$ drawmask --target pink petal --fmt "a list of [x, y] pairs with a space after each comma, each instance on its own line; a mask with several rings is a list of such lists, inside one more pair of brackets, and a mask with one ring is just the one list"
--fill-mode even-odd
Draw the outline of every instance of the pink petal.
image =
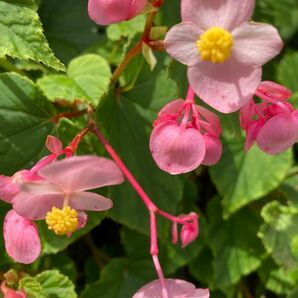
[[87, 223], [88, 219], [88, 215], [83, 211], [79, 211], [78, 214], [78, 229], [81, 229], [85, 227]]
[[122, 183], [124, 179], [123, 175], [119, 168], [113, 161], [106, 158], [84, 155], [86, 156], [76, 156], [55, 162], [43, 168], [37, 173], [42, 177], [48, 181], [59, 186], [65, 193], [69, 193], [87, 190], [110, 185], [114, 185]]
[[22, 181], [20, 184], [20, 181], [18, 185], [21, 191], [24, 192], [36, 195], [49, 195], [58, 194], [63, 195], [63, 192], [59, 187], [44, 180], [37, 180], [39, 181], [31, 182], [26, 182]]
[[15, 196], [12, 202], [14, 210], [19, 214], [27, 218], [35, 220], [40, 219], [45, 219], [47, 212], [51, 211], [52, 207], [56, 207], [62, 209], [63, 207], [63, 203], [64, 195], [38, 195], [27, 193], [21, 192], [16, 196]]
[[257, 136], [256, 141], [261, 150], [269, 154], [277, 154], [284, 151], [288, 149], [296, 143], [298, 139], [298, 133], [297, 135], [298, 126], [298, 122], [294, 115], [283, 113], [273, 117], [269, 120], [264, 125]]
[[182, 247], [185, 247], [192, 242], [198, 237], [199, 233], [199, 227], [198, 216], [196, 213], [192, 212], [188, 215], [183, 216], [179, 216], [179, 219], [183, 219], [183, 217], [186, 218], [186, 219], [185, 223], [183, 223], [180, 234], [181, 241], [182, 243]]
[[131, 3], [131, 7], [129, 11], [127, 20], [134, 18], [137, 15], [142, 12], [142, 11], [145, 7], [147, 3], [147, 0], [132, 0]]
[[247, 152], [252, 146], [256, 139], [258, 134], [264, 125], [264, 121], [254, 121], [247, 127], [246, 132], [246, 140], [244, 150]]
[[288, 89], [285, 87], [274, 82], [268, 81], [264, 81], [262, 82], [261, 82], [257, 89], [257, 90], [259, 94], [257, 95], [262, 98], [261, 94], [262, 95], [265, 95], [267, 99], [268, 97], [270, 98], [281, 101], [285, 101], [291, 97], [292, 96], [292, 92]]
[[[190, 283], [183, 280], [175, 279], [166, 279], [166, 283], [168, 291], [168, 294], [169, 298], [197, 298], [202, 296], [196, 296], [196, 289], [194, 285]], [[152, 282], [139, 289], [137, 293], [134, 294], [132, 298], [162, 298], [160, 281], [156, 280]]]
[[165, 40], [165, 46], [166, 50], [169, 54], [173, 58], [186, 65], [190, 66], [195, 64], [200, 61], [200, 56], [199, 51], [196, 45], [196, 42], [202, 32], [197, 26], [190, 22], [181, 23], [171, 28], [171, 29], [167, 34]]
[[14, 183], [13, 182], [13, 178], [11, 177], [4, 176], [0, 175], [0, 199], [10, 204], [13, 198], [19, 191], [19, 190], [18, 186]]
[[174, 121], [169, 121], [157, 126], [153, 130], [150, 139], [150, 149], [153, 157], [158, 166], [163, 170], [171, 174], [176, 174], [185, 173], [193, 170], [199, 166], [204, 158], [206, 149], [205, 148], [204, 140], [201, 134], [198, 130], [191, 128], [183, 129]]
[[158, 116], [160, 118], [164, 117], [170, 114], [174, 114], [178, 112], [182, 107], [185, 103], [186, 102], [182, 99], [178, 99], [171, 101], [167, 104], [159, 111]]
[[109, 209], [112, 208], [113, 204], [111, 200], [105, 197], [95, 193], [89, 192], [78, 192], [70, 195], [70, 198], [69, 205], [73, 208], [77, 210], [98, 211], [104, 211]]
[[209, 289], [196, 289], [195, 294], [194, 298], [195, 297], [200, 298], [209, 298], [210, 296]]
[[63, 147], [62, 143], [59, 139], [54, 136], [48, 135], [46, 141], [46, 146], [49, 151], [57, 155], [59, 155]]
[[29, 264], [33, 262], [37, 259], [40, 254], [41, 250], [41, 245], [36, 225], [31, 221], [19, 215], [13, 210], [12, 210], [7, 213], [4, 222], [4, 235], [5, 247], [8, 255], [16, 261], [20, 263]]
[[246, 65], [251, 66], [255, 66], [259, 67], [266, 63], [279, 54], [283, 46], [283, 42], [280, 37], [277, 29], [270, 25], [258, 23], [245, 23], [233, 31], [234, 43], [232, 56], [240, 62]]
[[231, 0], [182, 0], [181, 8], [182, 18], [183, 22], [189, 21], [196, 24], [203, 30], [209, 29], [211, 27], [215, 26], [219, 26], [231, 31], [232, 30], [244, 22], [248, 21], [251, 17], [254, 9], [255, 4], [255, 0], [243, 0], [239, 1]]
[[219, 118], [216, 114], [203, 107], [199, 105], [196, 105], [196, 108], [200, 115], [211, 124], [211, 127], [214, 133], [218, 136], [220, 135], [221, 131], [220, 119]]
[[202, 62], [188, 68], [188, 75], [189, 83], [200, 98], [212, 107], [217, 110], [224, 113], [230, 113], [236, 111], [243, 106], [250, 100], [261, 80], [262, 71], [261, 68], [255, 68], [241, 64], [232, 58], [221, 64], [214, 64], [210, 62]]
[[215, 164], [220, 160], [222, 153], [222, 145], [218, 137], [210, 135], [211, 134], [204, 134], [203, 136], [205, 143], [206, 149], [206, 153], [204, 158], [202, 162], [202, 165], [205, 165], [210, 166]]

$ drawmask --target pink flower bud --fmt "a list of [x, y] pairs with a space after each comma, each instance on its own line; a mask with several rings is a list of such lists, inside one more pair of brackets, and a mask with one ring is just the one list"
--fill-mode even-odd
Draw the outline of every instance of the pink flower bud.
[[54, 136], [48, 135], [46, 141], [46, 146], [47, 148], [50, 152], [55, 154], [58, 155], [60, 154], [63, 148], [62, 142], [57, 138]]
[[4, 295], [4, 298], [26, 298], [26, 295], [23, 290], [19, 291], [15, 291], [15, 290], [6, 286], [5, 282], [2, 282], [1, 286], [1, 290]]
[[13, 210], [12, 210], [7, 213], [4, 222], [3, 230], [5, 246], [8, 255], [16, 261], [20, 263], [29, 264], [35, 261], [38, 257], [41, 251], [41, 246], [40, 239], [38, 233], [37, 227], [34, 222], [23, 217], [19, 215]]
[[185, 221], [182, 226], [181, 233], [180, 231], [180, 236], [182, 244], [182, 247], [185, 247], [196, 239], [199, 233], [199, 229], [198, 216], [196, 213], [192, 212], [188, 215], [183, 215], [179, 216], [179, 218]]
[[144, 8], [148, 0], [89, 0], [88, 5], [88, 9], [89, 17], [96, 23], [102, 25], [106, 25], [132, 19], [141, 12]]

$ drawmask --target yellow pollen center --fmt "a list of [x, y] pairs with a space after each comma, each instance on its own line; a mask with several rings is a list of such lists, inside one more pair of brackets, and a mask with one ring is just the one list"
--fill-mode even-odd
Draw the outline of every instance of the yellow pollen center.
[[76, 210], [72, 209], [68, 206], [67, 206], [62, 209], [59, 209], [55, 207], [52, 208], [52, 211], [47, 213], [46, 218], [46, 222], [50, 230], [53, 230], [54, 233], [60, 236], [70, 233], [74, 232], [78, 227], [78, 214]]
[[226, 61], [230, 57], [233, 44], [233, 39], [232, 34], [220, 27], [212, 27], [203, 33], [197, 41], [196, 44], [200, 53], [202, 60], [209, 61], [216, 63], [222, 63]]

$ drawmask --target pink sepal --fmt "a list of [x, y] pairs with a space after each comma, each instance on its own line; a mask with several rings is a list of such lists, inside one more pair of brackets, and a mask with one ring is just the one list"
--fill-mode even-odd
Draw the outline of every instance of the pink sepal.
[[63, 148], [63, 144], [62, 143], [59, 139], [54, 136], [48, 135], [46, 141], [46, 146], [47, 148], [50, 152], [55, 154], [58, 155], [60, 154]]

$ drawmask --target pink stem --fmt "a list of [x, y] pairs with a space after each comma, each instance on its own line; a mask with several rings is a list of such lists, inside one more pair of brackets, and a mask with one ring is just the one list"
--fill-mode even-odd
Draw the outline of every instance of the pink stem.
[[181, 219], [179, 219], [179, 218], [167, 213], [168, 212], [166, 212], [162, 210], [158, 209], [157, 212], [160, 215], [168, 219], [174, 223], [178, 223], [183, 224], [185, 221]]
[[36, 163], [30, 170], [26, 177], [26, 178], [30, 179], [34, 179], [33, 178], [39, 170], [50, 163], [57, 158], [57, 155], [53, 153], [43, 158]]
[[193, 104], [195, 103], [195, 95], [194, 91], [190, 85], [189, 85], [187, 94], [186, 98], [186, 102], [187, 101]]

